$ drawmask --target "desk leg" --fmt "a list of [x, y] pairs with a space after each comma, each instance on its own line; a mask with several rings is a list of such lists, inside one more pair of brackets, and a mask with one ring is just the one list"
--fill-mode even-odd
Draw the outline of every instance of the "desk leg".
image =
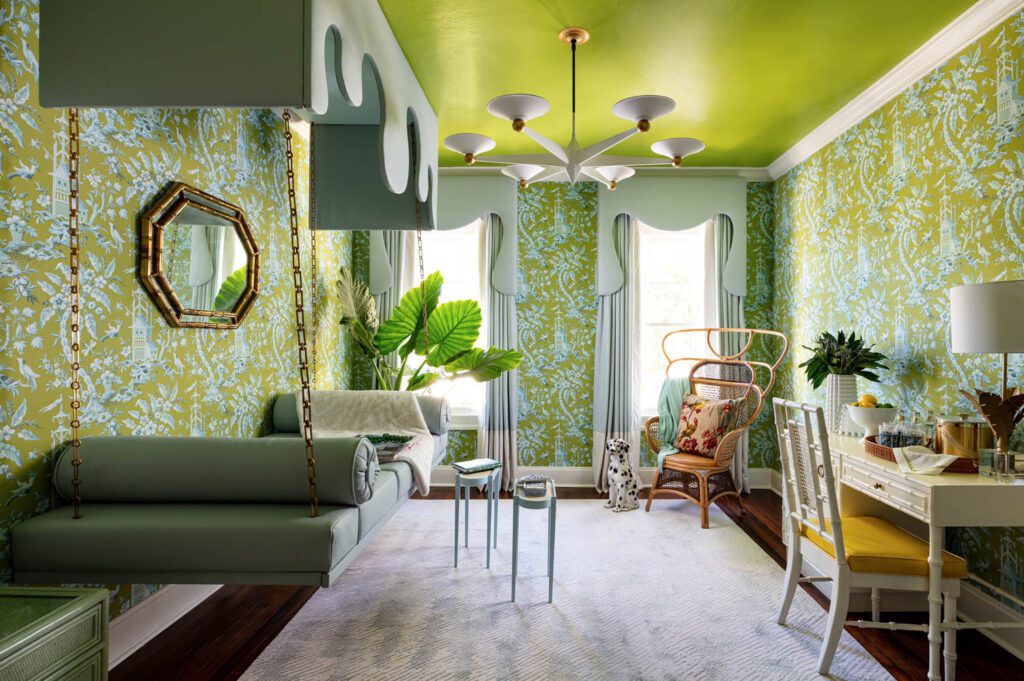
[[941, 590], [941, 581], [943, 560], [942, 555], [944, 539], [944, 528], [931, 523], [929, 527], [929, 585], [928, 594], [929, 612], [927, 637], [929, 644], [929, 660], [928, 677], [929, 681], [940, 681], [940, 664], [942, 648], [942, 632], [941, 627], [943, 596]]
[[495, 549], [497, 549], [498, 539], [498, 514], [500, 497], [501, 477], [501, 470], [499, 467], [496, 472], [492, 482], [495, 505], [494, 528], [494, 543]]
[[513, 501], [513, 518], [512, 573], [511, 596], [511, 601], [515, 603], [518, 549], [519, 512], [519, 505]]
[[469, 520], [469, 504], [472, 487], [468, 486], [464, 489], [465, 500], [464, 498], [465, 508], [465, 527], [464, 529], [465, 545], [468, 549]]
[[459, 523], [460, 487], [461, 489], [460, 481], [457, 476], [455, 483], [454, 498], [455, 503], [454, 524], [454, 567], [458, 567], [458, 545]]
[[[956, 639], [957, 633], [955, 629], [946, 629], [944, 633], [944, 681], [955, 681], [957, 656], [956, 651]], [[955, 624], [957, 620], [957, 611], [956, 607], [957, 597], [950, 594], [945, 594], [944, 615], [944, 622], [948, 624]]]

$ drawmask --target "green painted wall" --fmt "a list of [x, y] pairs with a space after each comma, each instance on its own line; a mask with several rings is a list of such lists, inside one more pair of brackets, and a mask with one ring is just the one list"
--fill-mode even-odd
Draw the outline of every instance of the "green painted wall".
[[[943, 412], [973, 411], [957, 389], [998, 386], [999, 358], [994, 355], [954, 355], [950, 350], [948, 288], [964, 283], [1024, 278], [1024, 100], [1019, 79], [1006, 80], [1002, 65], [1013, 64], [1019, 77], [1024, 56], [1024, 13], [1018, 13], [776, 182], [774, 204], [774, 324], [791, 334], [796, 349], [784, 367], [777, 394], [822, 403], [824, 394], [812, 391], [797, 366], [810, 353], [800, 348], [825, 329], [857, 330], [892, 358], [892, 370], [883, 373], [880, 385], [861, 383], [861, 388], [907, 408]], [[949, 547], [967, 557], [973, 571], [1019, 596], [1024, 596], [1024, 530], [969, 529], [949, 533]], [[1012, 384], [1024, 383], [1024, 355], [1011, 356], [1010, 373]], [[755, 248], [769, 248], [772, 240], [762, 233]], [[1024, 447], [1024, 429], [1018, 429], [1017, 449]]]
[[[83, 110], [81, 115], [83, 340], [83, 434], [257, 435], [265, 428], [272, 395], [297, 388], [282, 124], [270, 111], [212, 110]], [[54, 174], [67, 173], [54, 156], [66, 148], [65, 111], [40, 109], [37, 98], [37, 17], [33, 5], [18, 2], [0, 25], [0, 229], [0, 273], [0, 349], [0, 581], [10, 580], [9, 530], [13, 525], [48, 508], [51, 451], [67, 438], [66, 218], [53, 200]], [[171, 180], [185, 181], [243, 207], [264, 255], [260, 295], [243, 326], [244, 335], [238, 331], [173, 329], [166, 325], [136, 281], [137, 217], [143, 207]], [[319, 285], [322, 294], [318, 386], [342, 387], [349, 369], [340, 342], [332, 273], [351, 256], [351, 235], [337, 232], [321, 237]], [[133, 323], [143, 329], [149, 340], [150, 360], [132, 361], [131, 346]], [[111, 613], [116, 616], [132, 603], [128, 586], [115, 586]], [[298, 143], [300, 196], [306, 193], [306, 147]]]

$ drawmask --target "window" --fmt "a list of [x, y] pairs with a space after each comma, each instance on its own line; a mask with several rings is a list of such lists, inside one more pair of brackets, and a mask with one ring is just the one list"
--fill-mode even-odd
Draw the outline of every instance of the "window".
[[[484, 316], [477, 345], [486, 346], [486, 310], [484, 291], [484, 224], [481, 219], [467, 226], [453, 230], [423, 231], [424, 273], [429, 274], [439, 270], [445, 278], [439, 303], [469, 299], [479, 302]], [[445, 381], [436, 383], [428, 389], [429, 394], [445, 396], [449, 401], [455, 414], [482, 414], [484, 402], [484, 384], [468, 379], [461, 379], [457, 381]], [[420, 283], [415, 233], [410, 231], [406, 245], [404, 276], [406, 282], [405, 291]], [[414, 369], [423, 361], [421, 357], [410, 358], [409, 364]]]
[[[639, 249], [640, 351], [640, 404], [643, 415], [657, 414], [657, 403], [667, 364], [661, 346], [663, 336], [672, 329], [705, 326], [705, 264], [708, 252], [707, 237], [711, 232], [706, 225], [680, 231], [658, 230], [638, 222]], [[682, 334], [694, 337], [686, 340], [694, 347], [685, 347], [682, 342], [674, 343], [669, 349], [674, 356], [703, 356], [702, 345], [703, 337], [699, 334]]]

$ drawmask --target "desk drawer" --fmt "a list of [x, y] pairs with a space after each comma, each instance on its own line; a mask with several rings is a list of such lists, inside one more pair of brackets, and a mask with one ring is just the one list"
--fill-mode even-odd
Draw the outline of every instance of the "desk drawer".
[[894, 478], [881, 471], [873, 470], [859, 463], [846, 460], [844, 467], [842, 483], [850, 485], [879, 500], [927, 522], [929, 510], [929, 499], [928, 495], [908, 485], [905, 480]]

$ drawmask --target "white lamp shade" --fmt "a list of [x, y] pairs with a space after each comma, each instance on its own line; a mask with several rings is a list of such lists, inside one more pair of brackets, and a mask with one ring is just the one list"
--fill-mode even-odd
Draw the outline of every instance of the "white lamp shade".
[[672, 138], [659, 141], [651, 145], [651, 149], [653, 152], [671, 159], [678, 157], [683, 158], [704, 150], [705, 145], [702, 141], [692, 138]]
[[496, 145], [495, 140], [484, 135], [473, 133], [458, 133], [446, 137], [443, 142], [444, 146], [451, 151], [464, 155], [469, 154], [476, 155], [484, 153], [493, 149]]
[[487, 104], [487, 111], [496, 117], [513, 121], [517, 119], [527, 121], [545, 114], [549, 111], [550, 105], [546, 100], [538, 96], [527, 94], [511, 94], [500, 96], [493, 99]]
[[626, 166], [617, 165], [613, 166], [598, 166], [593, 169], [610, 183], [614, 182], [618, 183], [633, 176], [636, 172], [634, 168]]
[[958, 286], [950, 289], [950, 317], [952, 341], [952, 351], [956, 353], [1024, 353], [1024, 280]]
[[675, 109], [676, 103], [669, 97], [654, 95], [644, 95], [624, 99], [616, 103], [612, 108], [612, 113], [619, 117], [636, 123], [642, 120], [650, 121], [670, 113]]
[[522, 182], [527, 182], [544, 170], [543, 166], [528, 164], [514, 164], [501, 168], [502, 174]]

